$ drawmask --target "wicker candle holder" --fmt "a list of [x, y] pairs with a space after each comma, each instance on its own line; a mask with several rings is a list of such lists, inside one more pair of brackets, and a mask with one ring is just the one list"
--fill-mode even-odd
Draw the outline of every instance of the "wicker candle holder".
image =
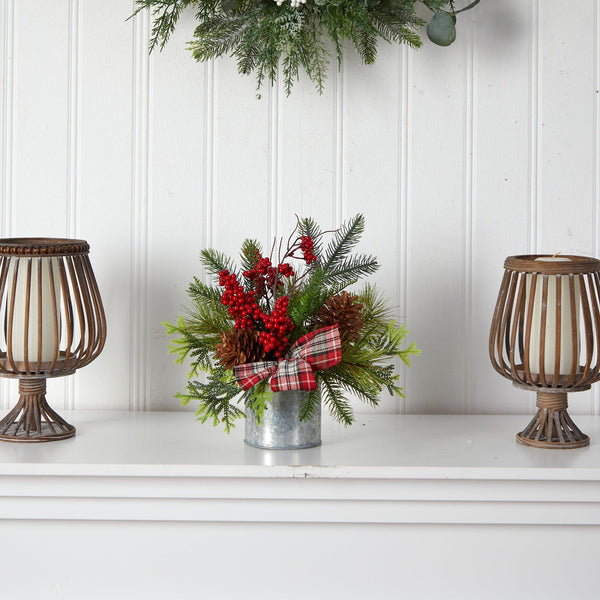
[[490, 359], [495, 370], [519, 388], [537, 391], [537, 413], [525, 429], [516, 436], [520, 444], [546, 448], [575, 448], [589, 445], [589, 437], [579, 430], [567, 412], [567, 393], [588, 390], [600, 377], [600, 261], [592, 258], [576, 256], [525, 255], [508, 257], [504, 264], [505, 271], [492, 320], [489, 342]]
[[90, 246], [82, 240], [39, 238], [0, 239], [0, 322], [4, 324], [0, 336], [0, 376], [19, 379], [19, 402], [0, 423], [0, 440], [19, 442], [41, 442], [65, 439], [75, 435], [75, 429], [50, 408], [45, 398], [47, 378], [69, 375], [94, 360], [103, 349], [106, 335], [106, 320], [98, 288], [88, 256]]

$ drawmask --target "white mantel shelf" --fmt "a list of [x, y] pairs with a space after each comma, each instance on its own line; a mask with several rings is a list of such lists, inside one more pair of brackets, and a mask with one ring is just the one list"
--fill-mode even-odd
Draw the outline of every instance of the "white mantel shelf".
[[593, 440], [588, 448], [558, 451], [524, 447], [515, 443], [515, 433], [527, 425], [528, 416], [480, 416], [360, 415], [353, 427], [345, 428], [333, 423], [324, 423], [322, 447], [298, 451], [268, 451], [247, 447], [243, 442], [243, 422], [229, 436], [207, 424], [201, 426], [189, 412], [93, 412], [80, 411], [61, 414], [78, 428], [75, 439], [43, 444], [0, 444], [0, 519], [312, 523], [531, 524], [600, 525], [600, 417], [576, 416], [576, 422]]

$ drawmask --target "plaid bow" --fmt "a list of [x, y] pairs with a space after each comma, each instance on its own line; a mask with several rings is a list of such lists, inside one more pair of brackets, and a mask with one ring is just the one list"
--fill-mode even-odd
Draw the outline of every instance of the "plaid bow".
[[295, 390], [301, 390], [312, 391], [317, 389], [314, 372], [326, 369], [338, 364], [341, 360], [341, 343], [337, 324], [316, 330], [307, 334], [296, 341], [291, 347], [285, 358], [278, 361], [267, 361], [247, 363], [234, 367], [234, 376], [242, 389], [248, 390], [262, 380], [271, 377], [271, 388], [273, 392]]

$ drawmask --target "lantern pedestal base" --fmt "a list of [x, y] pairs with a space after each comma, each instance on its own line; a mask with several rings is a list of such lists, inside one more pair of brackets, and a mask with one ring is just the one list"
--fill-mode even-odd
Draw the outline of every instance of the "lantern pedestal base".
[[0, 423], [0, 440], [16, 442], [43, 442], [54, 441], [73, 437], [76, 432], [75, 427], [69, 424], [50, 408], [45, 398], [46, 388], [46, 378], [24, 378], [19, 380], [19, 390], [20, 398], [17, 404]]
[[567, 412], [568, 403], [566, 392], [544, 392], [538, 391], [536, 405], [538, 409], [536, 415], [524, 430], [516, 435], [517, 443], [536, 447], [566, 449], [588, 446], [590, 441], [589, 437], [579, 430]]

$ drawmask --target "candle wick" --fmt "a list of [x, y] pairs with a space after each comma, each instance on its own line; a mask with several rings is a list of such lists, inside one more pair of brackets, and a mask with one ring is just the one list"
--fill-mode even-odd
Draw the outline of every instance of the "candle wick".
[[563, 253], [561, 252], [563, 251], [560, 251], [556, 252], [553, 256], [552, 254], [552, 258], [554, 258]]

